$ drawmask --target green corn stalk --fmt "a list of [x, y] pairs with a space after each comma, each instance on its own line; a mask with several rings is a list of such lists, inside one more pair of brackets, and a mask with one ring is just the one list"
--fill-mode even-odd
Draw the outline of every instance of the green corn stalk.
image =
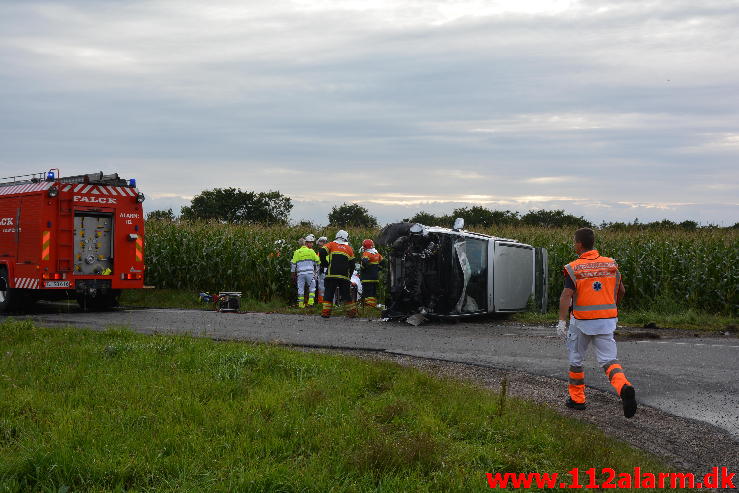
[[[290, 261], [293, 251], [298, 248], [297, 239], [309, 233], [333, 238], [337, 229], [328, 227], [314, 232], [298, 226], [276, 226], [238, 225], [217, 223], [148, 221], [146, 226], [145, 249], [147, 283], [160, 287], [198, 291], [236, 290], [251, 298], [265, 300], [279, 297], [288, 300], [290, 293]], [[738, 313], [739, 253], [738, 231], [730, 229], [702, 228], [694, 231], [674, 230], [596, 231], [596, 246], [602, 254], [617, 259], [627, 291], [624, 307], [641, 309], [659, 306], [691, 308], [734, 316]], [[562, 267], [575, 258], [572, 243], [573, 229], [516, 226], [512, 227], [486, 228], [476, 231], [547, 248], [549, 252], [550, 308], [555, 310], [562, 287]], [[352, 230], [350, 242], [357, 253], [363, 238], [376, 238], [378, 230]], [[381, 298], [385, 289], [381, 281], [380, 292]], [[380, 246], [380, 252], [386, 256], [388, 252]]]

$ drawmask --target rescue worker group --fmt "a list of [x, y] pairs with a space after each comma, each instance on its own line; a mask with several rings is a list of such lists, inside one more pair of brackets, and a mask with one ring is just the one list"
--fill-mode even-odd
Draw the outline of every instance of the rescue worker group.
[[[361, 296], [366, 307], [377, 308], [377, 288], [381, 266], [385, 265], [385, 260], [375, 247], [373, 240], [369, 239], [363, 240], [359, 259], [356, 263], [355, 253], [349, 242], [349, 235], [347, 231], [341, 230], [336, 233], [334, 241], [329, 242], [327, 237], [316, 238], [312, 233], [299, 240], [301, 246], [294, 252], [291, 262], [292, 279], [297, 288], [297, 303], [299, 308], [311, 307], [317, 304], [322, 308], [321, 317], [330, 318], [335, 304], [340, 301], [344, 304], [347, 318], [357, 317], [357, 299]], [[352, 285], [356, 287], [356, 299], [352, 294]]]

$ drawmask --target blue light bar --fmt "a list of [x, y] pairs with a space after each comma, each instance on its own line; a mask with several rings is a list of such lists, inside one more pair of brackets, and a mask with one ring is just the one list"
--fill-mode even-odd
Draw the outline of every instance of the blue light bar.
[[129, 180], [129, 186], [136, 188], [136, 179], [133, 179], [133, 178]]
[[55, 179], [55, 175], [54, 171], [50, 170], [47, 174], [47, 180], [50, 181], [54, 181]]

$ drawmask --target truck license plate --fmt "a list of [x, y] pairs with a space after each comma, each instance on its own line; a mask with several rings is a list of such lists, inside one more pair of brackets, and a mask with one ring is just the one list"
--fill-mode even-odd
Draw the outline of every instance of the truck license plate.
[[70, 286], [70, 281], [45, 281], [43, 285], [47, 288], [69, 288]]

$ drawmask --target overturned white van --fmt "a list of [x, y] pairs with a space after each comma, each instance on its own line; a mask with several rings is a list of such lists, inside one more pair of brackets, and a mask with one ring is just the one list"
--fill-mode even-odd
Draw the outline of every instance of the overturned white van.
[[396, 223], [386, 226], [379, 235], [377, 243], [388, 248], [389, 256], [385, 318], [404, 318], [417, 313], [440, 317], [463, 317], [494, 313], [520, 312], [532, 308], [545, 310], [547, 305], [547, 250], [508, 239], [463, 230], [463, 222], [458, 218], [453, 228], [431, 227], [415, 223]]

